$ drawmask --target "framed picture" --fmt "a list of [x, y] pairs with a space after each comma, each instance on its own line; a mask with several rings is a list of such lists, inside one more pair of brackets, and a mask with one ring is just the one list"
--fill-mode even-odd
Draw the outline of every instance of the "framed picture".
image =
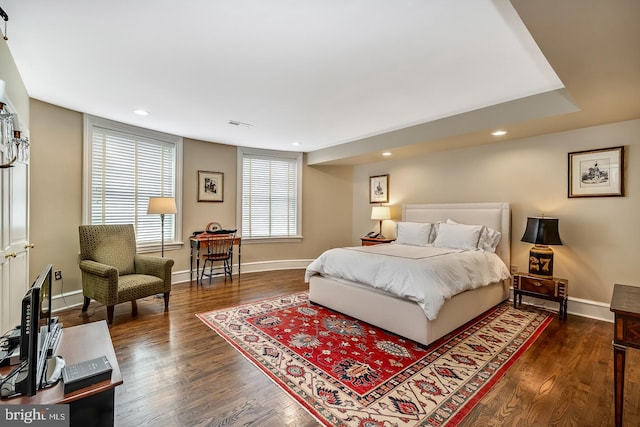
[[388, 190], [389, 178], [388, 174], [384, 175], [372, 176], [370, 178], [370, 203], [389, 203], [389, 194]]
[[568, 153], [569, 180], [568, 187], [568, 197], [590, 197], [623, 196], [624, 192], [623, 182], [624, 168], [624, 146]]
[[223, 202], [224, 174], [220, 172], [198, 171], [198, 202]]

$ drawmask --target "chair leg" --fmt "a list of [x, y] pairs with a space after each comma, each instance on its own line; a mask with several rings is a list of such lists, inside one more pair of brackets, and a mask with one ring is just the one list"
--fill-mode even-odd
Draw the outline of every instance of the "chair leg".
[[213, 267], [213, 261], [209, 260], [210, 259], [205, 259], [203, 264], [203, 268], [201, 274], [200, 282], [202, 283], [202, 280], [204, 276], [206, 268], [207, 262], [211, 263], [210, 264], [210, 270], [208, 275], [209, 279], [209, 283], [211, 283], [211, 279]]
[[114, 311], [114, 306], [107, 306], [107, 320], [108, 324], [112, 324], [113, 323]]
[[229, 275], [229, 277], [231, 282], [233, 281], [232, 274], [231, 266], [228, 261], [229, 260], [225, 260], [224, 263], [225, 281], [226, 279], [227, 272]]
[[132, 316], [136, 316], [137, 314], [137, 303], [135, 299], [133, 300], [131, 300], [132, 310]]
[[169, 303], [169, 301], [170, 291], [168, 291], [164, 293], [164, 303], [165, 309], [168, 309]]
[[82, 308], [82, 312], [86, 312], [90, 303], [90, 298], [88, 297], [84, 297], [84, 302]]

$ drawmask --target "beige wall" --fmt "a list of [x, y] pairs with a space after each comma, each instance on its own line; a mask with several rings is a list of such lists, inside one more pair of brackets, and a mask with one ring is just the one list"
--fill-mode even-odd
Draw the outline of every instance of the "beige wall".
[[[555, 276], [569, 279], [569, 298], [579, 298], [609, 304], [614, 283], [640, 284], [640, 264], [637, 259], [637, 246], [640, 235], [640, 191], [640, 120], [594, 127], [459, 150], [443, 152], [403, 161], [389, 161], [354, 167], [354, 205], [353, 242], [368, 231], [377, 229], [377, 221], [370, 221], [370, 205], [368, 201], [368, 176], [390, 173], [390, 201], [393, 206], [394, 220], [400, 220], [402, 203], [429, 203], [507, 201], [512, 204], [512, 264], [518, 266], [520, 271], [527, 271], [528, 252], [531, 245], [520, 241], [526, 224], [526, 217], [542, 214], [558, 217], [563, 246], [555, 246]], [[567, 198], [568, 152], [614, 146], [626, 146], [625, 173], [626, 197]], [[392, 235], [394, 222], [386, 221], [384, 235]]]
[[[640, 279], [640, 266], [635, 259], [635, 246], [640, 234], [640, 225], [636, 219], [640, 206], [639, 188], [640, 140], [640, 120], [625, 122], [434, 154], [408, 160], [383, 162], [353, 167], [325, 166], [303, 167], [303, 241], [299, 243], [244, 244], [243, 263], [247, 264], [278, 260], [306, 260], [314, 258], [326, 248], [359, 243], [359, 236], [377, 228], [377, 222], [369, 220], [368, 176], [390, 173], [390, 198], [395, 219], [399, 219], [401, 204], [473, 201], [509, 201], [512, 205], [512, 263], [525, 271], [530, 244], [520, 242], [527, 216], [542, 214], [560, 217], [560, 233], [565, 245], [556, 247], [556, 276], [570, 279], [570, 296], [608, 304], [614, 282], [636, 284]], [[82, 137], [82, 116], [78, 113], [32, 99], [31, 104], [32, 162], [31, 185], [31, 241], [37, 245], [31, 254], [31, 275], [35, 275], [43, 263], [51, 262], [63, 271], [65, 292], [81, 288], [77, 259], [77, 227], [81, 221]], [[235, 226], [236, 204], [236, 147], [184, 139], [183, 219], [183, 240], [191, 233], [214, 219], [227, 227]], [[625, 197], [567, 199], [567, 152], [619, 145], [626, 146]], [[225, 175], [224, 203], [197, 203], [196, 180], [198, 170], [222, 171]], [[177, 261], [173, 272], [188, 270], [188, 247], [166, 253]], [[393, 222], [387, 221], [384, 230], [386, 235], [392, 235]]]
[[[63, 271], [65, 292], [81, 289], [80, 274], [77, 266], [79, 249], [77, 228], [82, 219], [82, 114], [36, 100], [31, 100], [31, 240], [36, 246], [31, 255], [31, 276], [35, 275], [45, 263], [54, 263], [54, 269]], [[352, 234], [352, 167], [311, 167], [305, 166], [303, 170], [303, 241], [296, 243], [282, 243], [242, 244], [242, 264], [255, 263], [259, 269], [264, 267], [260, 263], [276, 260], [311, 260], [328, 247], [348, 245]], [[204, 227], [208, 222], [215, 221], [229, 228], [236, 227], [236, 147], [185, 138], [183, 149], [183, 241], [187, 242], [191, 233]], [[197, 203], [197, 170], [224, 172], [224, 203]], [[165, 251], [165, 256], [175, 259], [174, 273], [189, 270], [189, 247], [185, 244], [181, 249]], [[59, 293], [62, 282], [55, 282], [54, 295]]]
[[79, 288], [80, 273], [78, 267], [79, 244], [78, 239], [78, 227], [81, 223], [82, 175], [82, 114], [38, 101], [31, 100], [31, 157], [30, 228], [31, 242], [36, 245], [30, 254], [30, 276], [35, 277], [45, 264], [52, 263], [55, 270], [62, 270], [64, 281], [54, 281], [53, 295], [60, 293], [60, 287], [64, 284], [64, 292]]

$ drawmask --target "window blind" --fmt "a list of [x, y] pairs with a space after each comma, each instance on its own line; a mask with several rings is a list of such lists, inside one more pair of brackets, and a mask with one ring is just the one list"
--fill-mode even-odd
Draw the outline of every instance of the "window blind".
[[[86, 221], [91, 224], [134, 224], [138, 246], [155, 244], [161, 241], [161, 231], [159, 215], [147, 213], [149, 197], [176, 197], [176, 179], [177, 145], [176, 141], [166, 141], [138, 134], [91, 124], [89, 135], [90, 144], [89, 191], [88, 211]], [[164, 221], [164, 242], [169, 243], [176, 241], [176, 215], [166, 215]]]
[[251, 238], [278, 237], [294, 237], [299, 236], [298, 212], [299, 206], [298, 193], [299, 169], [299, 160], [295, 158], [287, 158], [244, 154], [242, 160], [242, 236]]

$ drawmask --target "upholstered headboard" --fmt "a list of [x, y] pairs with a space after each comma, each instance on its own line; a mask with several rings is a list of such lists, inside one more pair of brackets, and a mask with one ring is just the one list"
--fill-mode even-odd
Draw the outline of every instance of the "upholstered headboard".
[[403, 206], [402, 216], [403, 221], [414, 222], [427, 222], [434, 223], [450, 219], [459, 223], [477, 225], [484, 225], [500, 232], [502, 235], [499, 245], [496, 249], [496, 253], [505, 263], [509, 268], [510, 264], [510, 232], [511, 227], [510, 210], [510, 204], [507, 202], [491, 202], [489, 203], [463, 203], [441, 204], [408, 204]]

